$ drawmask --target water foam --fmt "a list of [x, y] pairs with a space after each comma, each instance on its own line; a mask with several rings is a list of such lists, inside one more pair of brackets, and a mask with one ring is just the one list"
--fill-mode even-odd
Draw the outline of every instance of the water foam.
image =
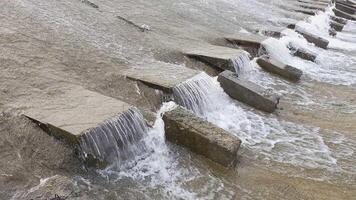
[[332, 156], [332, 152], [324, 142], [318, 128], [304, 126], [288, 122], [282, 121], [272, 117], [264, 117], [243, 109], [225, 93], [216, 80], [203, 73], [179, 85], [174, 90], [174, 98], [177, 103], [185, 107], [210, 122], [232, 133], [240, 138], [244, 147], [252, 150], [266, 159], [270, 159], [278, 162], [287, 163], [308, 168], [323, 168], [333, 170], [338, 169], [337, 158]]
[[137, 109], [133, 108], [100, 124], [96, 127], [88, 130], [80, 137], [80, 146], [82, 154], [85, 159], [90, 156], [101, 161], [108, 162], [116, 166], [120, 165], [124, 161], [130, 159], [143, 152], [146, 148], [141, 138], [147, 133], [148, 127], [143, 118], [142, 114]]

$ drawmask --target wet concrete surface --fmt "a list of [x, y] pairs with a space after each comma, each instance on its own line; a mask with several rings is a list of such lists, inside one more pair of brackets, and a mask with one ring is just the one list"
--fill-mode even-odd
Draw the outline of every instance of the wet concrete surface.
[[[155, 91], [146, 88], [145, 92], [138, 92], [137, 87], [144, 88], [134, 81], [125, 78], [124, 72], [136, 66], [143, 66], [156, 63], [155, 56], [158, 52], [163, 60], [192, 67], [197, 65], [179, 55], [175, 59], [161, 52], [178, 52], [212, 38], [220, 38], [224, 35], [230, 35], [253, 26], [280, 26], [287, 22], [304, 19], [307, 15], [284, 10], [278, 5], [287, 3], [263, 0], [257, 1], [167, 1], [163, 0], [151, 1], [122, 1], [90, 0], [92, 4], [74, 0], [57, 1], [53, 0], [1, 0], [0, 5], [0, 67], [1, 71], [0, 86], [0, 199], [27, 197], [23, 194], [40, 184], [40, 179], [61, 175], [77, 182], [81, 187], [69, 195], [74, 199], [156, 199], [179, 198], [172, 191], [167, 192], [163, 186], [145, 188], [148, 180], [134, 181], [128, 178], [115, 182], [102, 177], [95, 172], [85, 169], [69, 147], [51, 137], [20, 115], [26, 107], [22, 102], [34, 102], [54, 92], [53, 88], [73, 84], [115, 98], [146, 110], [157, 111], [157, 101], [151, 97]], [[351, 199], [356, 196], [355, 153], [338, 161], [343, 166], [345, 171], [331, 172], [322, 168], [308, 168], [271, 160], [247, 148], [241, 147], [237, 169], [228, 170], [174, 145], [168, 144], [169, 148], [180, 156], [174, 157], [178, 165], [192, 172], [199, 171], [199, 175], [190, 180], [184, 180], [181, 188], [198, 194], [194, 198], [211, 199]], [[334, 131], [343, 134], [345, 145], [354, 145], [356, 141], [355, 135], [356, 125], [356, 93], [354, 85], [346, 86], [324, 83], [308, 80], [303, 80], [297, 84], [288, 83], [289, 87], [305, 90], [314, 103], [310, 104], [301, 95], [289, 94], [282, 98], [280, 105], [282, 109], [275, 114], [277, 118], [309, 126], [319, 127], [329, 147], [333, 150]], [[140, 27], [147, 24], [151, 30], [143, 32]], [[355, 56], [354, 52], [342, 52], [349, 56]], [[200, 63], [202, 69], [209, 69]], [[262, 115], [267, 115], [256, 111], [252, 111]]]

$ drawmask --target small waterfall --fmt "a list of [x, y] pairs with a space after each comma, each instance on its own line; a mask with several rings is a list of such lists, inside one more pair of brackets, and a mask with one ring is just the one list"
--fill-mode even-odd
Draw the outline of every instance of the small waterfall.
[[240, 55], [233, 59], [231, 59], [232, 64], [236, 73], [239, 75], [245, 74], [246, 73], [252, 70], [252, 67], [250, 63], [250, 54], [248, 52], [244, 51], [240, 54]]
[[309, 168], [324, 168], [332, 170], [339, 167], [337, 165], [337, 160], [333, 155], [321, 136], [318, 129], [313, 127], [305, 127], [301, 125], [279, 120], [273, 117], [265, 117], [243, 109], [223, 91], [216, 79], [211, 77], [204, 73], [198, 75], [175, 87], [173, 90], [174, 101], [180, 105], [190, 110], [200, 117], [226, 130], [240, 138], [244, 147], [258, 153], [259, 156], [265, 156], [267, 160], [271, 159], [278, 162], [286, 163], [290, 163], [297, 166], [301, 166]]
[[145, 146], [142, 139], [149, 129], [141, 113], [136, 109], [129, 109], [129, 110], [102, 123], [84, 133], [80, 140], [80, 147], [82, 152], [82, 156], [86, 159], [90, 155], [99, 160], [104, 161], [117, 166], [123, 161], [127, 160], [145, 151]]

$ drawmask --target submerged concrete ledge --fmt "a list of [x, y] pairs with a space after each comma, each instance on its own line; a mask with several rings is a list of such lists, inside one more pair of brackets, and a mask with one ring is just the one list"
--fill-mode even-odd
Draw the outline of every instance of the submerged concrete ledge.
[[278, 75], [292, 81], [298, 81], [302, 75], [303, 73], [302, 71], [296, 68], [289, 65], [284, 64], [274, 59], [267, 57], [264, 56], [257, 59], [257, 61], [258, 65], [267, 71]]
[[173, 110], [165, 113], [163, 117], [165, 124], [165, 129], [166, 139], [170, 142], [185, 146], [192, 151], [205, 157], [226, 167], [234, 167], [237, 163], [237, 152], [240, 146], [241, 142], [237, 137], [226, 131], [198, 117], [181, 107], [178, 107]]
[[164, 63], [151, 63], [153, 64], [148, 64], [143, 67], [137, 67], [129, 69], [123, 72], [124, 75], [130, 79], [142, 82], [152, 87], [171, 93], [173, 88], [179, 84], [187, 80], [200, 73], [201, 72], [191, 69], [182, 66]]
[[233, 60], [239, 57], [243, 54], [247, 54], [243, 50], [239, 50], [231, 48], [219, 46], [211, 45], [204, 45], [202, 46], [198, 46], [184, 52], [183, 53], [187, 56], [203, 62], [211, 66], [219, 68], [221, 70], [228, 70], [235, 71]]
[[228, 95], [233, 98], [244, 103], [263, 111], [268, 112], [272, 112], [276, 109], [279, 102], [279, 98], [278, 95], [272, 93], [272, 91], [268, 91], [261, 87], [247, 80], [244, 80], [238, 77], [237, 74], [230, 71], [225, 71], [220, 73], [218, 77], [218, 82], [219, 80], [221, 86]]

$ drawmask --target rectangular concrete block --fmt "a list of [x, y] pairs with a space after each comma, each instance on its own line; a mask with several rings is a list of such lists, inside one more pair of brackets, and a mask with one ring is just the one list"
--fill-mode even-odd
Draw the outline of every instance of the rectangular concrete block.
[[303, 35], [304, 38], [309, 42], [314, 44], [318, 47], [325, 49], [327, 49], [327, 47], [329, 43], [329, 41], [325, 39], [318, 36], [314, 35], [310, 33], [308, 33], [302, 30], [295, 29], [295, 31], [302, 35]]
[[331, 29], [332, 27], [335, 31], [339, 31], [339, 32], [343, 30], [344, 26], [344, 25], [335, 21], [334, 22], [331, 18], [330, 23]]
[[31, 105], [24, 111], [24, 115], [48, 127], [52, 134], [53, 134], [57, 137], [62, 138], [73, 144], [77, 143], [80, 136], [87, 130], [96, 126], [102, 122], [133, 107], [124, 102], [85, 89], [79, 86], [72, 86], [43, 100], [39, 103], [35, 103]]
[[348, 20], [340, 17], [335, 16], [331, 16], [330, 14], [330, 19], [343, 25], [346, 25], [348, 22]]
[[243, 80], [238, 77], [237, 74], [230, 71], [225, 71], [220, 73], [218, 77], [218, 82], [219, 80], [221, 86], [228, 95], [233, 98], [257, 109], [267, 112], [273, 112], [276, 108], [279, 101], [279, 97], [270, 91], [268, 91], [261, 87], [247, 80]]
[[191, 151], [204, 156], [209, 159], [226, 167], [234, 167], [237, 163], [237, 152], [240, 146], [241, 142], [237, 137], [226, 131], [198, 117], [181, 107], [177, 107], [177, 108], [164, 114], [163, 119], [165, 123], [165, 136], [168, 141], [184, 146], [191, 150]]
[[211, 45], [202, 45], [186, 51], [183, 53], [189, 57], [196, 59], [205, 63], [211, 66], [219, 68], [221, 70], [230, 70], [234, 71], [234, 65], [233, 60], [241, 56], [241, 54], [245, 54], [246, 53], [241, 50], [226, 47]]
[[259, 65], [261, 67], [267, 71], [268, 71], [275, 74], [280, 75], [280, 76], [292, 81], [298, 81], [303, 73], [302, 71], [296, 68], [289, 65], [284, 64], [274, 59], [266, 57], [261, 57], [257, 59], [257, 62]]
[[224, 37], [227, 40], [232, 43], [242, 46], [248, 46], [258, 48], [260, 47], [262, 42], [268, 38], [266, 37], [254, 34], [240, 33], [238, 33], [233, 35]]
[[293, 55], [301, 58], [307, 60], [314, 62], [317, 56], [317, 55], [312, 52], [311, 52], [308, 50], [301, 48], [299, 48], [292, 45], [294, 44], [290, 44], [289, 47], [290, 50], [292, 51]]
[[160, 89], [164, 91], [171, 92], [173, 87], [191, 78], [201, 72], [191, 69], [187, 68], [183, 66], [163, 63], [158, 62], [156, 63], [148, 64], [143, 67], [135, 67], [124, 71], [123, 74], [130, 79], [140, 81], [154, 88]]

